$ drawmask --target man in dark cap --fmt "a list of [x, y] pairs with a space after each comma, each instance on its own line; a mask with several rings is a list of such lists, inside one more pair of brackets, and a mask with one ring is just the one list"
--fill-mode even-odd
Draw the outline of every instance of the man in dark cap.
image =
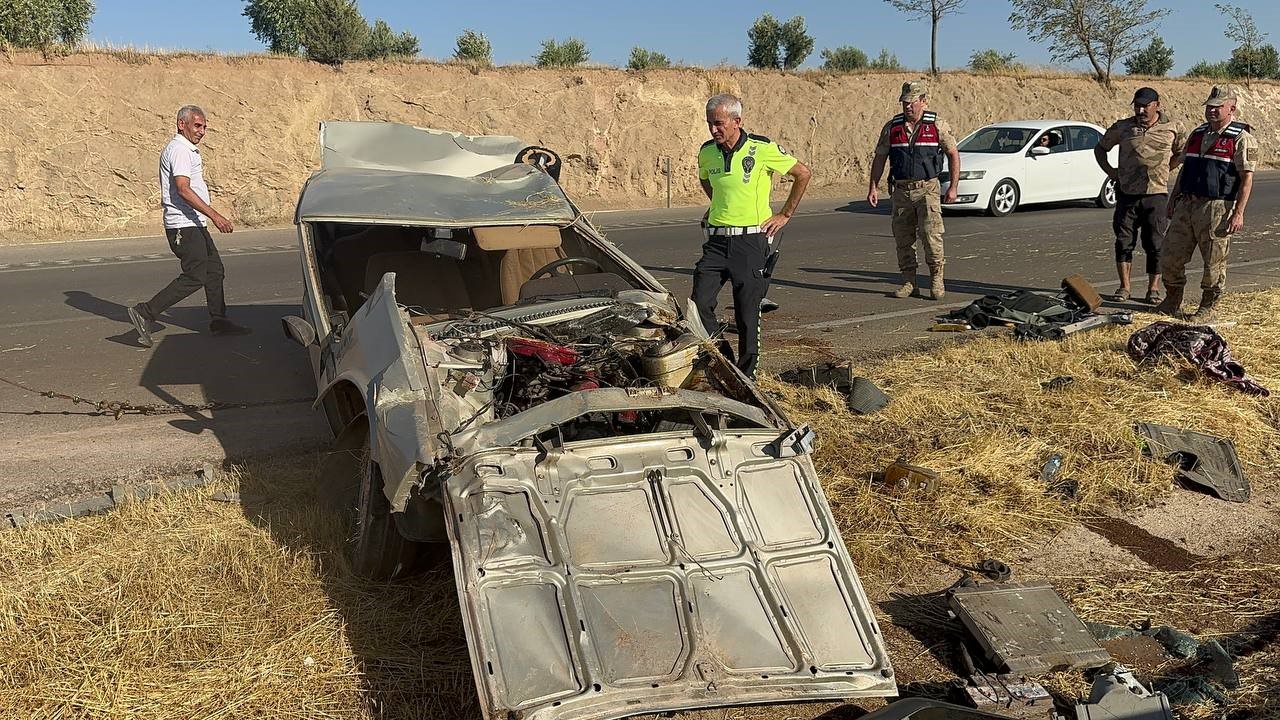
[[[1149, 86], [1136, 90], [1132, 103], [1134, 114], [1112, 124], [1094, 150], [1096, 162], [1116, 184], [1116, 204], [1113, 216], [1116, 260], [1120, 286], [1113, 299], [1126, 302], [1131, 296], [1131, 269], [1134, 251], [1140, 237], [1146, 260], [1148, 283], [1145, 301], [1150, 304], [1159, 303], [1160, 254], [1168, 224], [1166, 215], [1168, 184], [1171, 170], [1180, 163], [1185, 139], [1182, 129], [1162, 112], [1158, 92]], [[1119, 146], [1119, 168], [1111, 167], [1107, 154], [1111, 148]]]
[[1245, 208], [1250, 198], [1257, 159], [1257, 145], [1248, 124], [1235, 120], [1238, 93], [1232, 86], [1216, 86], [1204, 102], [1206, 122], [1188, 133], [1183, 166], [1170, 197], [1166, 215], [1172, 219], [1161, 258], [1161, 267], [1169, 294], [1156, 311], [1177, 316], [1182, 316], [1181, 306], [1186, 279], [1185, 266], [1198, 247], [1204, 263], [1201, 300], [1198, 308], [1189, 318], [1192, 322], [1207, 323], [1213, 319], [1215, 307], [1225, 289], [1226, 265], [1231, 236], [1243, 229]]

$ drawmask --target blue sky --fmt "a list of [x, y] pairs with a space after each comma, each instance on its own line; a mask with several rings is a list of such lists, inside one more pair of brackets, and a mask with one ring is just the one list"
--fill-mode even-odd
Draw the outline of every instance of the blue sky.
[[[927, 68], [929, 60], [929, 27], [927, 21], [911, 21], [882, 0], [795, 0], [786, 3], [749, 0], [710, 3], [654, 0], [638, 3], [612, 3], [569, 0], [554, 3], [519, 0], [482, 0], [478, 2], [401, 2], [394, 0], [359, 0], [360, 9], [368, 20], [383, 18], [397, 31], [408, 30], [419, 36], [423, 57], [445, 59], [452, 54], [456, 36], [466, 28], [488, 35], [496, 64], [529, 63], [543, 39], [578, 37], [589, 46], [592, 62], [624, 67], [631, 48], [637, 45], [691, 65], [745, 64], [747, 27], [763, 12], [784, 19], [801, 14], [815, 40], [815, 50], [803, 67], [819, 67], [821, 49], [853, 44], [874, 57], [882, 47], [890, 49], [907, 68]], [[238, 0], [99, 0], [88, 39], [99, 44], [140, 48], [202, 50], [237, 53], [262, 51], [264, 46], [253, 37]], [[964, 67], [973, 51], [988, 48], [1015, 53], [1020, 61], [1035, 65], [1049, 65], [1048, 49], [1007, 25], [1010, 6], [1006, 0], [969, 0], [962, 13], [944, 18], [939, 34], [939, 64], [944, 68]], [[1221, 17], [1209, 0], [1148, 0], [1148, 7], [1172, 9], [1156, 30], [1175, 51], [1174, 74], [1180, 74], [1197, 61], [1227, 59], [1233, 46], [1223, 35]], [[1261, 0], [1236, 0], [1234, 4], [1250, 12], [1270, 43], [1280, 44], [1280, 3]]]

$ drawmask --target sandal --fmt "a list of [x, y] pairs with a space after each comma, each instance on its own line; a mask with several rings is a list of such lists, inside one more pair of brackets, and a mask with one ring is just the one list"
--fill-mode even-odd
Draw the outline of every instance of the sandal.
[[1129, 300], [1131, 296], [1131, 291], [1127, 288], [1120, 288], [1113, 296], [1113, 301], [1118, 302], [1124, 302]]
[[1163, 295], [1157, 290], [1153, 289], [1148, 292], [1145, 297], [1145, 302], [1152, 305], [1158, 305], [1163, 299]]

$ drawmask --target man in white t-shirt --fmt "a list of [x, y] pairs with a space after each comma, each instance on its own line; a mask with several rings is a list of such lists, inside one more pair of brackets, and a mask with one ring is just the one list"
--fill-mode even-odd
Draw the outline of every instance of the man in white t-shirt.
[[251, 331], [227, 319], [223, 290], [224, 266], [212, 238], [205, 225], [206, 216], [223, 233], [233, 232], [233, 224], [212, 207], [208, 188], [203, 175], [203, 162], [197, 146], [206, 133], [206, 116], [198, 106], [186, 105], [179, 110], [177, 116], [177, 133], [164, 149], [160, 157], [159, 176], [165, 233], [171, 250], [181, 263], [181, 274], [147, 302], [135, 305], [127, 310], [143, 346], [152, 347], [151, 326], [164, 311], [203, 287], [211, 319], [210, 330], [213, 335], [243, 335]]

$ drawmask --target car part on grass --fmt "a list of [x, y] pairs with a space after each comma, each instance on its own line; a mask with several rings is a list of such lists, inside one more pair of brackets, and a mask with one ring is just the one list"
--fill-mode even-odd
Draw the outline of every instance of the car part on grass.
[[1041, 382], [1041, 388], [1045, 390], [1050, 390], [1054, 391], [1064, 389], [1074, 383], [1074, 377], [1070, 376], [1059, 376], [1047, 381]]
[[1168, 699], [1162, 692], [1153, 692], [1139, 682], [1130, 670], [1119, 664], [1105, 668], [1094, 678], [1088, 700], [1080, 703], [1075, 708], [1075, 720], [1174, 720]]
[[812, 452], [815, 439], [815, 433], [809, 425], [804, 425], [799, 428], [787, 432], [765, 447], [769, 455], [776, 458], [786, 458], [809, 454]]
[[1031, 339], [1056, 340], [1062, 340], [1071, 335], [1081, 332], [1113, 324], [1131, 325], [1133, 321], [1131, 313], [1119, 312], [1100, 315], [1092, 315], [1072, 323], [1064, 324], [1053, 323], [1040, 325], [1028, 324], [1020, 324], [1015, 327], [1014, 334], [1015, 338], [1026, 340]]
[[1134, 332], [1127, 342], [1127, 354], [1138, 363], [1166, 354], [1179, 356], [1199, 368], [1204, 375], [1251, 395], [1269, 396], [1269, 390], [1247, 375], [1242, 365], [1234, 360], [1225, 339], [1212, 327], [1163, 321], [1158, 321]]
[[1090, 634], [1087, 628], [1052, 587], [1044, 583], [1008, 582], [954, 588], [950, 594], [949, 605], [983, 649], [988, 659], [1008, 672], [1030, 675], [1058, 670], [1097, 667], [1109, 661], [1111, 657]]
[[1135, 423], [1135, 432], [1145, 440], [1147, 452], [1154, 458], [1178, 465], [1177, 477], [1207, 490], [1222, 499], [1234, 502], [1247, 502], [1250, 496], [1250, 485], [1242, 470], [1234, 445], [1230, 440], [1188, 430], [1144, 422]]
[[[1209, 679], [1202, 676], [1207, 675], [1229, 689], [1238, 688], [1240, 680], [1231, 656], [1217, 639], [1201, 641], [1190, 634], [1169, 626], [1123, 627], [1091, 622], [1086, 624], [1091, 634], [1100, 641], [1124, 637], [1145, 636], [1155, 639], [1170, 655], [1183, 660], [1195, 660], [1193, 667], [1204, 666], [1207, 672], [1197, 677], [1207, 685]], [[1169, 691], [1170, 700], [1174, 705], [1211, 699], [1217, 701], [1216, 697], [1199, 692], [1183, 693], [1184, 688], [1176, 693]], [[1193, 683], [1187, 688], [1200, 687], [1200, 683]]]
[[857, 414], [870, 414], [882, 409], [890, 403], [890, 397], [886, 394], [869, 379], [853, 375], [851, 361], [826, 362], [811, 366], [789, 370], [782, 373], [779, 378], [785, 382], [806, 387], [828, 387], [845, 396], [848, 409]]
[[942, 561], [949, 566], [961, 570], [979, 573], [994, 582], [1004, 582], [1009, 580], [1012, 574], [1012, 569], [1005, 563], [997, 559], [985, 559], [975, 566]]
[[964, 689], [971, 705], [980, 709], [985, 708], [998, 709], [1002, 717], [1031, 717], [1044, 718], [1052, 707], [1052, 696], [1041, 684], [1026, 678], [1017, 678], [1011, 675], [976, 674], [971, 676]]
[[911, 492], [919, 493], [921, 496], [931, 498], [936, 496], [939, 489], [940, 477], [937, 472], [927, 468], [907, 464], [901, 461], [894, 461], [878, 476], [883, 487], [899, 495]]
[[1081, 275], [1077, 273], [1068, 276], [1062, 280], [1061, 286], [1063, 291], [1092, 313], [1103, 304], [1102, 298], [1093, 286]]

